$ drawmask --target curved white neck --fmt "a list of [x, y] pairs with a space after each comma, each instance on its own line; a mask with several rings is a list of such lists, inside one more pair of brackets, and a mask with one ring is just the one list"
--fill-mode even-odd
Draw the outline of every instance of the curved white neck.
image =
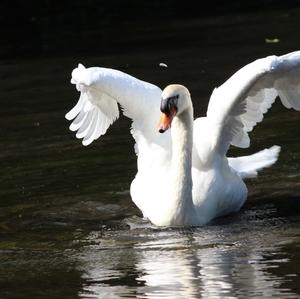
[[193, 131], [193, 109], [191, 105], [190, 108], [174, 118], [171, 129], [172, 141], [172, 178], [171, 187], [172, 185], [171, 197], [173, 209], [173, 217], [174, 225], [179, 225], [190, 224], [193, 216], [194, 208], [192, 197], [192, 174], [191, 170], [192, 166]]

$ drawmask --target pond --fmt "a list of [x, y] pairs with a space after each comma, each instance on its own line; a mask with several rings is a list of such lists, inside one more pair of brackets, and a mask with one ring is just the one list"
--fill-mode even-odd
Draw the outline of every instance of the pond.
[[[246, 155], [276, 144], [282, 147], [278, 163], [261, 172], [257, 178], [247, 180], [249, 195], [247, 202], [239, 213], [216, 220], [206, 226], [190, 229], [157, 228], [142, 220], [140, 212], [131, 201], [129, 190], [130, 184], [136, 173], [136, 158], [133, 147], [134, 143], [129, 131], [130, 121], [122, 116], [105, 135], [88, 147], [83, 147], [68, 128], [69, 124], [63, 116], [77, 101], [78, 93], [70, 83], [70, 73], [79, 61], [87, 66], [101, 66], [119, 69], [162, 88], [169, 83], [182, 83], [190, 89], [197, 117], [205, 115], [210, 94], [214, 87], [222, 83], [239, 68], [257, 58], [299, 50], [300, 40], [300, 9], [265, 13], [236, 14], [215, 18], [211, 17], [160, 21], [126, 21], [123, 28], [111, 28], [112, 33], [120, 29], [125, 36], [114, 44], [119, 46], [126, 40], [127, 49], [118, 49], [102, 55], [0, 60], [0, 98], [2, 103], [0, 113], [1, 198], [0, 221], [1, 240], [0, 245], [0, 298], [7, 298], [271, 298], [299, 298], [300, 294], [300, 133], [299, 129], [300, 113], [285, 109], [278, 101], [251, 134], [251, 148], [243, 150], [231, 148], [229, 156]], [[159, 67], [159, 63], [166, 63], [168, 68]]]

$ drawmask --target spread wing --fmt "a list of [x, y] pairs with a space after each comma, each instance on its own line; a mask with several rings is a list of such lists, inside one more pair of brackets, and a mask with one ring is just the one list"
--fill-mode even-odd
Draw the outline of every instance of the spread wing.
[[271, 56], [257, 60], [247, 65], [238, 71], [222, 85], [214, 90], [210, 99], [207, 112], [207, 119], [211, 127], [213, 139], [213, 143], [212, 147], [221, 154], [225, 156], [230, 144], [242, 148], [250, 147], [250, 140], [248, 134], [258, 122], [261, 122], [265, 114], [278, 96], [283, 104], [286, 108], [293, 108], [300, 111], [300, 50], [283, 56]]
[[154, 143], [166, 143], [157, 131], [157, 126], [160, 113], [159, 106], [160, 108], [161, 89], [154, 85], [137, 79], [120, 71], [106, 68], [99, 68], [97, 67], [87, 68], [79, 64], [78, 68], [73, 69], [71, 83], [75, 84], [77, 89], [80, 93], [80, 97], [78, 102], [72, 110], [65, 115], [68, 120], [73, 120], [70, 126], [70, 130], [77, 131], [76, 138], [83, 138], [82, 145], [88, 145], [102, 135], [104, 135], [109, 127], [119, 116], [119, 112], [118, 103], [122, 107], [124, 114], [133, 120], [132, 129], [132, 133], [137, 143], [138, 147], [142, 146], [143, 142]]

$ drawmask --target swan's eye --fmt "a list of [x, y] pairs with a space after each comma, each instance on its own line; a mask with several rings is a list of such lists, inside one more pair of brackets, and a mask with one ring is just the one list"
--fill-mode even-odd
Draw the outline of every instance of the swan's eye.
[[176, 95], [172, 96], [161, 100], [161, 105], [160, 110], [168, 116], [173, 108], [175, 108], [177, 112], [177, 106], [178, 102], [179, 94]]
[[176, 95], [168, 98], [166, 98], [170, 101], [174, 101], [178, 99], [179, 98], [179, 94]]

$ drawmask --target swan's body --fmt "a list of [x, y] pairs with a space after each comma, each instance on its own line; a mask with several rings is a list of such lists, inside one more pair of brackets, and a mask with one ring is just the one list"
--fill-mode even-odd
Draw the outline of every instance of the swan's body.
[[[227, 158], [226, 154], [230, 144], [240, 147], [248, 147], [250, 143], [248, 135], [258, 121], [259, 123], [278, 95], [285, 107], [300, 110], [300, 51], [278, 57], [272, 56], [257, 60], [247, 65], [236, 73], [227, 81], [213, 92], [208, 106], [207, 117], [197, 119], [193, 122], [193, 108], [189, 92], [186, 88], [180, 85], [170, 85], [163, 92], [157, 87], [115, 70], [100, 68], [91, 68], [87, 69], [80, 65], [72, 74], [72, 81], [81, 93], [80, 101], [66, 116], [67, 120], [75, 118], [69, 129], [78, 131], [76, 136], [83, 139], [83, 144], [87, 145], [105, 133], [107, 129], [119, 116], [118, 103], [122, 106], [125, 115], [133, 119], [132, 134], [136, 142], [138, 171], [131, 185], [131, 195], [134, 202], [151, 222], [160, 226], [202, 225], [217, 217], [238, 211], [246, 199], [248, 191], [242, 178], [256, 176], [258, 170], [271, 165], [276, 161], [280, 148], [275, 146], [250, 156], [235, 158]], [[161, 111], [163, 115], [159, 131], [157, 126], [160, 120]]]

